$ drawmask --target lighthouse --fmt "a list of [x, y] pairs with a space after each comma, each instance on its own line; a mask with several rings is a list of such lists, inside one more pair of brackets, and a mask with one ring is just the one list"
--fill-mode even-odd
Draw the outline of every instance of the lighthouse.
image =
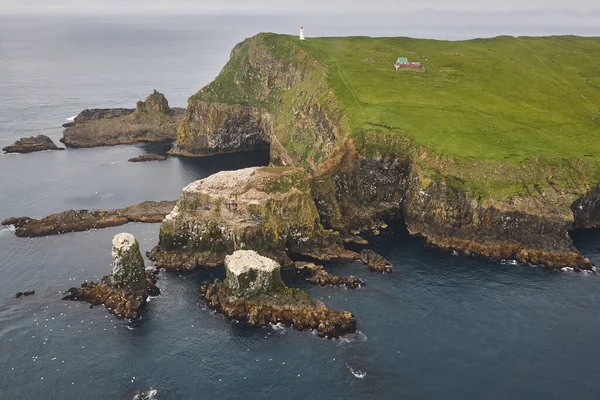
[[305, 40], [304, 35], [304, 29], [302, 26], [300, 29], [300, 34], [299, 39], [301, 40]]

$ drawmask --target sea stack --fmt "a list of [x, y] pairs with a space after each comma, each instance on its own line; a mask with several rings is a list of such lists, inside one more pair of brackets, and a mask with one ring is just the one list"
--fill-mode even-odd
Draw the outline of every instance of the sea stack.
[[117, 318], [136, 319], [140, 310], [145, 303], [148, 295], [156, 295], [161, 293], [155, 285], [156, 279], [154, 271], [146, 271], [138, 243], [134, 236], [128, 233], [122, 233], [115, 236], [112, 243], [113, 268], [111, 274], [98, 283], [92, 282], [84, 282], [80, 288], [70, 288], [63, 300], [77, 300], [86, 301], [94, 305], [104, 304]]
[[206, 301], [208, 306], [235, 320], [246, 322], [251, 327], [279, 323], [300, 329], [314, 329], [319, 336], [332, 338], [356, 331], [356, 320], [349, 311], [328, 309], [321, 301], [312, 301], [307, 293], [299, 289], [288, 288], [280, 278], [280, 264], [251, 250], [239, 250], [224, 258], [227, 278], [224, 282], [216, 281], [211, 284], [204, 284], [201, 288], [201, 297]]

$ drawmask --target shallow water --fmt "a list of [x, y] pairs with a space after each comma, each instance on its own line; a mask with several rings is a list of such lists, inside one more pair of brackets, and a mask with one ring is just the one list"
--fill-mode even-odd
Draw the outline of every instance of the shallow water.
[[[341, 274], [355, 274], [368, 284], [359, 290], [314, 286], [293, 274], [284, 275], [289, 285], [300, 287], [332, 307], [346, 308], [356, 315], [359, 333], [331, 341], [281, 326], [248, 329], [206, 309], [199, 299], [199, 284], [223, 275], [222, 268], [186, 274], [160, 273], [161, 297], [151, 299], [141, 321], [132, 329], [109, 315], [103, 307], [90, 309], [88, 304], [62, 301], [60, 292], [85, 280], [98, 278], [110, 271], [110, 240], [121, 231], [135, 234], [144, 252], [156, 244], [159, 224], [129, 224], [121, 227], [35, 239], [16, 238], [11, 228], [0, 228], [0, 399], [53, 398], [132, 399], [137, 391], [157, 390], [156, 399], [239, 398], [352, 398], [413, 399], [598, 398], [600, 366], [600, 281], [598, 276], [555, 272], [527, 266], [515, 266], [450, 256], [424, 247], [419, 239], [411, 238], [401, 224], [392, 224], [390, 229], [372, 240], [373, 248], [394, 263], [395, 273], [377, 276], [360, 263], [329, 263], [328, 270]], [[42, 131], [57, 140], [63, 121], [86, 107], [131, 106], [155, 87], [165, 92], [172, 105], [185, 105], [185, 99], [217, 74], [233, 44], [257, 30], [256, 25], [203, 21], [192, 23], [88, 21], [1, 21], [0, 34], [0, 145]], [[268, 163], [268, 154], [245, 154], [133, 164], [126, 159], [145, 152], [166, 152], [167, 145], [141, 145], [0, 156], [0, 217], [23, 215], [38, 217], [71, 208], [114, 208], [145, 201], [175, 199], [186, 184], [220, 170]], [[600, 263], [600, 232], [580, 231], [573, 233], [579, 248], [596, 263]], [[332, 26], [321, 25], [321, 29], [346, 35], [352, 29], [340, 21]], [[14, 299], [15, 292], [35, 289], [36, 295]], [[372, 32], [391, 32], [395, 26], [372, 27]], [[264, 24], [274, 26], [285, 22], [267, 20]]]

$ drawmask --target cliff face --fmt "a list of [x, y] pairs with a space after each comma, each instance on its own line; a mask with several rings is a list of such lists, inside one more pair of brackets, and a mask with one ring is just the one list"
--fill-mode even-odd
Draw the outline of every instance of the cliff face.
[[[534, 161], [527, 164], [493, 163], [488, 160], [457, 160], [417, 144], [393, 127], [361, 120], [364, 116], [348, 112], [348, 100], [364, 112], [349, 80], [336, 61], [325, 63], [301, 48], [295, 38], [281, 35], [261, 34], [242, 42], [232, 52], [231, 58], [215, 81], [190, 98], [186, 118], [180, 127], [177, 147], [206, 153], [212, 146], [230, 151], [252, 149], [243, 143], [246, 136], [263, 128], [263, 137], [269, 136], [272, 165], [301, 167], [306, 171], [320, 221], [324, 227], [344, 231], [370, 226], [380, 218], [391, 215], [403, 218], [411, 234], [423, 236], [430, 245], [464, 254], [511, 260], [557, 268], [593, 269], [591, 263], [578, 253], [568, 235], [570, 230], [579, 227], [594, 227], [600, 225], [600, 190], [585, 191], [589, 181], [579, 160], [558, 161], [552, 165]], [[515, 175], [517, 189], [503, 175]], [[342, 82], [329, 79], [336, 72]], [[343, 102], [340, 95], [343, 91], [348, 95]], [[243, 128], [235, 133], [235, 125]]]
[[184, 116], [184, 110], [180, 108], [170, 108], [166, 99], [161, 93], [155, 91], [144, 101], [138, 101], [136, 109], [87, 109], [81, 112], [75, 119], [64, 131], [61, 140], [66, 146], [77, 148], [85, 147], [108, 146], [141, 142], [162, 142], [176, 139], [177, 127]]
[[194, 156], [268, 149], [272, 130], [271, 116], [262, 109], [257, 107], [211, 103], [203, 101], [193, 101], [188, 107], [186, 116], [179, 127], [176, 146], [168, 152], [172, 155]]
[[224, 262], [226, 255], [241, 249], [254, 250], [269, 256], [286, 265], [291, 264], [286, 252], [305, 253], [321, 253], [340, 250], [338, 235], [323, 228], [308, 184], [308, 177], [303, 169], [286, 167], [251, 168], [235, 171], [224, 171], [188, 185], [184, 190], [174, 209], [164, 220], [161, 226], [159, 244], [150, 252], [150, 257], [161, 267], [172, 269], [193, 269], [199, 266], [215, 266]]

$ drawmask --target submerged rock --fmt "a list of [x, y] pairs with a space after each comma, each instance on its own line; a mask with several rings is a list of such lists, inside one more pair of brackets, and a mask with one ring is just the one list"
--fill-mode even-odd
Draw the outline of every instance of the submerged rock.
[[107, 211], [103, 210], [90, 211], [86, 210], [70, 210], [48, 216], [42, 219], [32, 219], [28, 217], [11, 217], [2, 221], [1, 225], [15, 225], [15, 235], [19, 237], [38, 237], [71, 232], [85, 231], [91, 229], [98, 229], [122, 225], [131, 222], [146, 222], [153, 223], [160, 222], [175, 206], [175, 201], [164, 201], [158, 202], [148, 201], [125, 208]]
[[18, 292], [16, 293], [15, 298], [19, 298], [23, 296], [29, 296], [35, 294], [35, 292], [34, 290], [30, 290], [32, 291]]
[[64, 150], [66, 149], [57, 147], [54, 143], [48, 136], [44, 135], [38, 135], [17, 140], [14, 144], [7, 146], [2, 149], [5, 153], [27, 153], [40, 151], [47, 150]]
[[359, 288], [364, 285], [363, 281], [353, 275], [346, 277], [331, 274], [325, 270], [323, 266], [305, 262], [295, 262], [295, 268], [300, 271], [308, 270], [311, 275], [310, 282], [323, 286], [331, 285], [338, 286], [345, 286], [351, 289]]
[[129, 159], [128, 162], [134, 162], [134, 163], [138, 162], [159, 161], [163, 161], [167, 159], [167, 157], [165, 156], [154, 154], [144, 154]]
[[369, 249], [363, 249], [360, 254], [361, 261], [368, 265], [371, 270], [376, 272], [387, 273], [392, 273], [392, 267], [390, 263], [385, 258], [374, 251]]
[[122, 144], [128, 144], [140, 142], [162, 142], [176, 139], [178, 125], [183, 118], [185, 110], [181, 108], [171, 108], [163, 94], [155, 90], [146, 100], [138, 102], [136, 109], [117, 108], [113, 109], [88, 109], [81, 112], [72, 123], [66, 125], [61, 142], [70, 147], [85, 147], [108, 146]]
[[217, 281], [211, 284], [204, 284], [201, 288], [201, 296], [207, 303], [209, 307], [223, 313], [230, 318], [246, 322], [250, 326], [261, 326], [280, 323], [286, 325], [292, 325], [299, 330], [308, 329], [315, 329], [319, 336], [332, 338], [354, 332], [356, 328], [356, 322], [354, 317], [350, 312], [328, 309], [322, 302], [311, 300], [308, 294], [298, 289], [287, 288], [280, 277], [280, 267], [275, 261], [261, 256], [253, 251], [237, 251], [225, 259], [227, 278], [224, 282]]
[[156, 280], [156, 271], [146, 271], [138, 243], [134, 236], [128, 233], [122, 233], [115, 236], [112, 242], [112, 248], [113, 266], [111, 274], [98, 283], [92, 282], [84, 282], [80, 288], [70, 288], [63, 300], [76, 300], [85, 301], [95, 305], [104, 304], [117, 318], [136, 319], [149, 294], [157, 295], [161, 291], [155, 286]]
[[185, 188], [175, 208], [164, 220], [161, 226], [159, 243], [149, 255], [160, 268], [190, 270], [200, 266], [215, 266], [223, 263], [226, 255], [240, 249], [255, 250], [276, 260], [285, 267], [293, 265], [286, 253], [310, 254], [323, 259], [345, 257], [358, 258], [358, 254], [344, 249], [338, 233], [323, 228], [307, 182], [306, 172], [300, 168], [278, 167], [256, 167], [233, 171], [223, 171], [189, 185]]

